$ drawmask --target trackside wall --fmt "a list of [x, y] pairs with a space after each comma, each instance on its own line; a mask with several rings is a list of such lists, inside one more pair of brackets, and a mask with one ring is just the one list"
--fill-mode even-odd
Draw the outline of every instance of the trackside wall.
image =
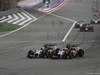
[[63, 1], [65, 0], [54, 0], [56, 1], [51, 1], [50, 8], [56, 7], [57, 6]]
[[15, 8], [17, 9], [12, 9], [0, 12], [0, 17], [1, 17], [12, 14], [18, 13], [24, 11], [20, 8]]

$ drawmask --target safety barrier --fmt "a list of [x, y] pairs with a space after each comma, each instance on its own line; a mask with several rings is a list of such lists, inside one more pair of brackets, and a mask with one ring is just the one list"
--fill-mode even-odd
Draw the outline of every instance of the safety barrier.
[[63, 0], [59, 0], [60, 4]]
[[1, 17], [12, 14], [17, 13], [23, 11], [21, 8], [15, 8], [17, 9], [12, 9], [5, 11], [0, 12], [0, 17]]
[[[28, 8], [32, 6], [34, 6], [44, 1], [42, 0], [38, 0], [36, 1], [29, 3], [31, 4], [25, 5], [23, 6], [19, 5], [17, 6], [24, 8]], [[23, 2], [23, 4], [24, 4], [24, 3]]]
[[50, 8], [52, 8], [57, 6], [64, 0], [56, 0], [55, 2], [51, 3]]

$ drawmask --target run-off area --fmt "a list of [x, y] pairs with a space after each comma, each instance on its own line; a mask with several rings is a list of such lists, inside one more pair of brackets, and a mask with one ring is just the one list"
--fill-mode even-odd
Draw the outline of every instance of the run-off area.
[[[6, 38], [9, 38], [9, 41], [24, 41], [28, 39], [28, 41], [58, 41], [62, 42], [62, 41], [66, 34], [69, 30], [70, 29], [74, 22], [64, 19], [60, 18], [50, 15], [47, 15], [45, 16], [41, 19], [39, 19], [33, 23], [24, 28], [22, 29], [24, 30], [20, 30], [16, 33], [14, 33], [6, 36], [8, 37]], [[4, 37], [2, 38], [5, 40], [7, 39]], [[22, 34], [20, 36], [20, 33], [24, 33]], [[23, 36], [24, 38], [25, 39], [22, 38]], [[15, 39], [12, 39], [13, 38]]]

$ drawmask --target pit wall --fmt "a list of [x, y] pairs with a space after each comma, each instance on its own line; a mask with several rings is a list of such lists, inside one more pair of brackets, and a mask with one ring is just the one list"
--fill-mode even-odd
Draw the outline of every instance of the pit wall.
[[31, 7], [43, 2], [43, 0], [27, 0], [23, 1], [19, 1], [18, 4], [19, 7], [26, 8]]
[[57, 6], [62, 2], [65, 0], [52, 0], [50, 3], [50, 8], [53, 8]]
[[17, 9], [12, 9], [5, 11], [0, 12], [0, 18], [4, 16], [5, 16], [18, 13], [24, 11], [20, 8], [15, 8]]

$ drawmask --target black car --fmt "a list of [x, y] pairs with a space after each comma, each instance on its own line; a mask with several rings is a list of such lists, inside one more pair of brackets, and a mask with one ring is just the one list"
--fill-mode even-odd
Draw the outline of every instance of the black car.
[[93, 32], [94, 30], [93, 26], [89, 26], [87, 23], [86, 26], [82, 26], [80, 29], [80, 32]]

